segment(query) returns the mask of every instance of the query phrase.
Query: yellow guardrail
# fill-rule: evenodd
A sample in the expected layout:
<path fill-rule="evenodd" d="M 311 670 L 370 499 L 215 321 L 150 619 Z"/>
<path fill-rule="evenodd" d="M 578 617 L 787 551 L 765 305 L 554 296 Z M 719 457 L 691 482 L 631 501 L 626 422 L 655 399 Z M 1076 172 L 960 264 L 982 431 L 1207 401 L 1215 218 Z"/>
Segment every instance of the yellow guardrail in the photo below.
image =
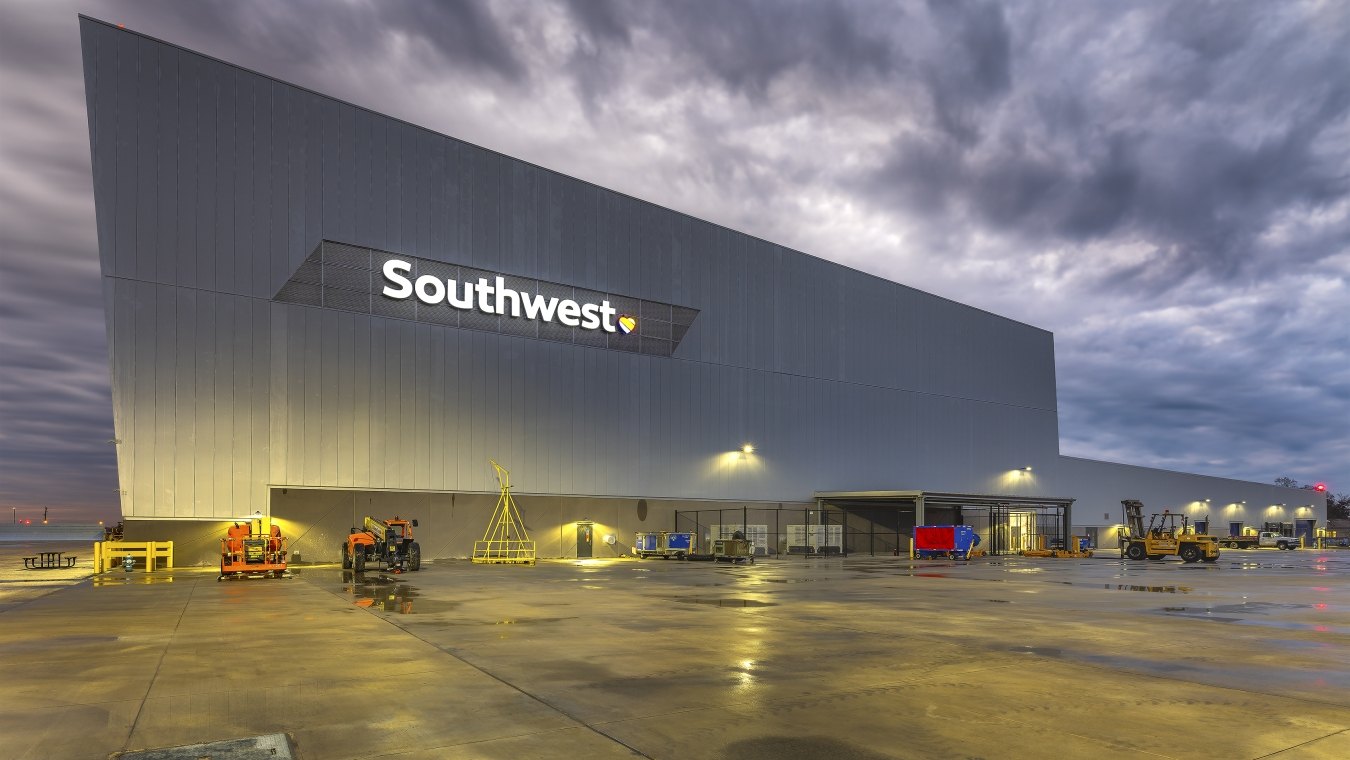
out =
<path fill-rule="evenodd" d="M 144 560 L 145 572 L 151 572 L 157 568 L 160 560 L 164 560 L 163 569 L 173 569 L 173 541 L 155 542 L 99 541 L 93 543 L 94 559 L 94 573 L 102 573 L 120 565 L 123 558 L 128 556 Z"/>

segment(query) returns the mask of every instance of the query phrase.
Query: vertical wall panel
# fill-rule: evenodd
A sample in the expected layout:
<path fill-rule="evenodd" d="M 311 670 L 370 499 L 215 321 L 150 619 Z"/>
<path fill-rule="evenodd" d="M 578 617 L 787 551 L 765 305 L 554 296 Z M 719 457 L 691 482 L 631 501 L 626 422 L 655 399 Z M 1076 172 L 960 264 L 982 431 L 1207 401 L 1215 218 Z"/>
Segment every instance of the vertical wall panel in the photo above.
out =
<path fill-rule="evenodd" d="M 105 276 L 113 273 L 112 254 L 116 249 L 114 196 L 117 191 L 116 176 L 117 165 L 115 159 L 118 155 L 116 136 L 118 115 L 116 99 L 118 63 L 116 53 L 118 35 L 110 29 L 97 27 L 92 29 L 84 29 L 83 53 L 91 153 L 91 164 L 95 196 L 105 201 L 96 204 L 96 223 L 101 271 Z"/>
<path fill-rule="evenodd" d="M 317 398 L 317 417 L 319 460 L 317 482 L 321 484 L 334 484 L 338 482 L 339 438 L 339 418 L 346 415 L 340 406 L 339 319 L 327 317 L 315 309 L 315 314 L 319 336 L 318 363 L 319 373 L 311 394 Z"/>
<path fill-rule="evenodd" d="M 180 495 L 176 490 L 176 458 L 188 455 L 186 450 L 180 451 L 176 446 L 177 406 L 174 402 L 180 377 L 178 363 L 174 355 L 180 319 L 174 288 L 152 287 L 146 297 L 155 301 L 154 322 L 148 342 L 156 356 L 152 361 L 155 369 L 152 383 L 148 387 L 154 395 L 148 401 L 155 410 L 153 426 L 156 444 L 153 468 L 153 498 L 156 516 L 172 517 L 180 505 Z M 190 508 L 190 501 L 182 506 Z"/>
<path fill-rule="evenodd" d="M 199 508 L 193 461 L 201 449 L 196 443 L 196 400 L 195 396 L 196 352 L 200 319 L 197 303 L 198 293 L 191 288 L 177 288 L 170 294 L 175 300 L 175 340 L 172 345 L 173 387 L 161 403 L 172 399 L 173 419 L 172 444 L 175 454 L 173 474 L 174 494 L 173 513 L 197 517 Z"/>
<path fill-rule="evenodd" d="M 271 308 L 266 301 L 255 299 L 249 301 L 249 345 L 241 360 L 246 366 L 249 386 L 248 419 L 249 467 L 247 481 L 247 505 L 255 510 L 269 510 L 268 476 L 270 471 L 270 408 L 269 404 L 271 367 L 269 346 Z"/>

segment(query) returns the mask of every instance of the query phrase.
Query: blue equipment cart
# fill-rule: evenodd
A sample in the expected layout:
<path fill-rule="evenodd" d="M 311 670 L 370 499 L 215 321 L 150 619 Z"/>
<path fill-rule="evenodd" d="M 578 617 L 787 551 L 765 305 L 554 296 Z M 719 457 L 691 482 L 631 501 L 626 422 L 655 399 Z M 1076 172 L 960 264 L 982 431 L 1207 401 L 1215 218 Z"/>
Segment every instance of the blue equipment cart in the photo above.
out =
<path fill-rule="evenodd" d="M 636 534 L 634 544 L 634 554 L 640 558 L 659 557 L 665 559 L 674 558 L 683 560 L 693 552 L 694 540 L 692 532 L 671 532 L 661 531 L 659 532 L 641 532 Z"/>

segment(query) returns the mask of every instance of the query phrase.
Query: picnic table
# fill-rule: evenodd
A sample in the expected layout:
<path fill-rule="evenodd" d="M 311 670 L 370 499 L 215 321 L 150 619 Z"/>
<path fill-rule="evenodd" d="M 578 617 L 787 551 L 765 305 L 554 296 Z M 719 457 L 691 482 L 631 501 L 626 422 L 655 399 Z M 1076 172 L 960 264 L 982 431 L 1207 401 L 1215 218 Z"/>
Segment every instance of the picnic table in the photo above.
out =
<path fill-rule="evenodd" d="M 58 551 L 37 552 L 34 556 L 24 557 L 25 569 L 50 569 L 73 568 L 77 559 L 75 555 L 63 556 L 64 552 Z"/>

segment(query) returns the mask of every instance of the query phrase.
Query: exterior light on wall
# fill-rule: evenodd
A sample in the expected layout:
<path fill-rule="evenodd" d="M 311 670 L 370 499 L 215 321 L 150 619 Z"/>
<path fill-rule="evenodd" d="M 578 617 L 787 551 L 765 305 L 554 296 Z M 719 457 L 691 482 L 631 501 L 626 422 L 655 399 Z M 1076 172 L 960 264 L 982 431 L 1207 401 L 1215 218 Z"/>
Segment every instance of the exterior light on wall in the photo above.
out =
<path fill-rule="evenodd" d="M 755 448 L 753 444 L 749 443 L 745 443 L 741 448 L 742 453 L 747 455 L 755 453 Z"/>

